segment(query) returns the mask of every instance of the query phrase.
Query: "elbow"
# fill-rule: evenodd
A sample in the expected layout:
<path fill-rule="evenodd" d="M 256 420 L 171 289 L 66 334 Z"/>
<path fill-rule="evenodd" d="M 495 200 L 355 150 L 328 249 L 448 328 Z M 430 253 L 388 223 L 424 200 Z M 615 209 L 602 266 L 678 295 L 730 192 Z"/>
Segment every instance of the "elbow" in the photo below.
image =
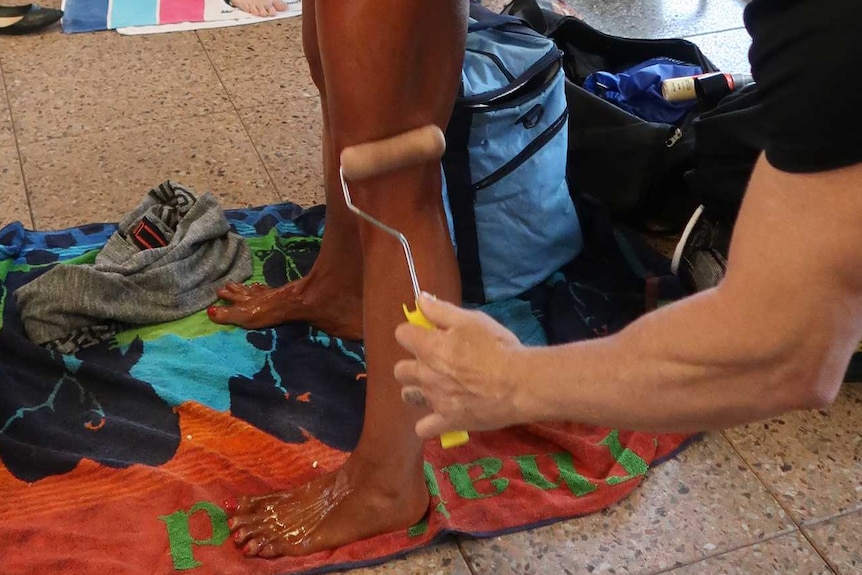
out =
<path fill-rule="evenodd" d="M 826 358 L 822 355 L 801 353 L 797 350 L 793 358 L 785 357 L 783 361 L 779 360 L 777 368 L 773 370 L 768 379 L 773 391 L 772 396 L 777 400 L 774 406 L 779 412 L 828 408 L 834 403 L 841 388 L 846 367 L 846 362 L 836 361 L 832 358 Z"/>
<path fill-rule="evenodd" d="M 796 394 L 798 399 L 798 403 L 794 409 L 824 409 L 828 408 L 835 402 L 842 383 L 842 378 L 826 377 L 814 374 L 800 381 L 797 385 L 798 389 Z"/>
<path fill-rule="evenodd" d="M 823 409 L 829 408 L 835 401 L 841 386 L 841 380 L 836 381 L 832 380 L 827 381 L 818 377 L 810 377 L 808 378 L 800 378 L 793 383 L 785 382 L 787 388 L 783 394 L 778 406 L 778 411 L 782 412 L 800 410 Z"/>
<path fill-rule="evenodd" d="M 757 333 L 754 339 L 744 340 L 749 350 L 758 349 L 757 358 L 749 366 L 760 372 L 765 389 L 761 388 L 769 397 L 766 408 L 774 413 L 802 410 L 829 408 L 836 400 L 842 386 L 849 362 L 858 345 L 860 337 L 857 329 L 841 319 L 830 321 L 830 315 L 801 313 L 793 314 L 785 312 L 763 323 L 772 327 L 767 331 Z"/>

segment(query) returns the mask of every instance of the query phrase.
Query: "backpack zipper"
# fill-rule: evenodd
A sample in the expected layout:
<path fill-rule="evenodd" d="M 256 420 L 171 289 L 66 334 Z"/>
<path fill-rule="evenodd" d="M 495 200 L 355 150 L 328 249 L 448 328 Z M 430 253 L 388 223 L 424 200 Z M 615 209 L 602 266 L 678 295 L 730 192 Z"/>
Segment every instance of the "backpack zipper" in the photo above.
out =
<path fill-rule="evenodd" d="M 507 69 L 501 59 L 495 54 L 475 49 L 469 48 L 465 50 L 472 53 L 481 55 L 486 57 L 494 63 L 504 75 L 507 79 L 509 83 L 515 80 L 515 76 Z"/>
<path fill-rule="evenodd" d="M 562 64 L 562 52 L 554 50 L 547 54 L 517 78 L 518 84 L 510 84 L 499 90 L 467 97 L 463 97 L 456 101 L 456 106 L 463 109 L 479 111 L 488 111 L 516 106 L 523 97 L 524 100 L 535 97 L 536 88 L 543 88 L 555 81 Z"/>
<path fill-rule="evenodd" d="M 547 128 L 538 136 L 533 140 L 520 152 L 508 162 L 501 167 L 470 187 L 473 192 L 489 187 L 510 174 L 532 156 L 557 134 L 565 124 L 568 117 L 568 109 L 566 108 L 560 116 Z"/>
<path fill-rule="evenodd" d="M 673 131 L 665 141 L 665 145 L 668 149 L 672 147 L 682 138 L 683 134 L 681 128 L 677 127 Z"/>

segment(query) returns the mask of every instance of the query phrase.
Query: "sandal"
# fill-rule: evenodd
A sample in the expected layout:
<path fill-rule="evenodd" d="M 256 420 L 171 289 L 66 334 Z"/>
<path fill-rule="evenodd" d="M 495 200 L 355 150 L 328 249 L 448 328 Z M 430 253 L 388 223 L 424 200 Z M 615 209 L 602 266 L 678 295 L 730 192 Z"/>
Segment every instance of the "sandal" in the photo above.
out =
<path fill-rule="evenodd" d="M 43 8 L 34 3 L 21 6 L 0 7 L 0 34 L 11 35 L 17 35 L 31 33 L 42 29 L 59 21 L 63 15 L 63 11 L 49 8 Z"/>

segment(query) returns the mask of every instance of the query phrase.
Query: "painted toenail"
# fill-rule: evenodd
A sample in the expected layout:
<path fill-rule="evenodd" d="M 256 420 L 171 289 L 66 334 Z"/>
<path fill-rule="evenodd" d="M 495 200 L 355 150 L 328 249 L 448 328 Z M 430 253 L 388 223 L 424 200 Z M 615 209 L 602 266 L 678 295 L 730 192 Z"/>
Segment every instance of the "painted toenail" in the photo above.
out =
<path fill-rule="evenodd" d="M 236 498 L 232 497 L 223 501 L 223 506 L 226 511 L 236 511 L 238 508 L 238 502 Z"/>

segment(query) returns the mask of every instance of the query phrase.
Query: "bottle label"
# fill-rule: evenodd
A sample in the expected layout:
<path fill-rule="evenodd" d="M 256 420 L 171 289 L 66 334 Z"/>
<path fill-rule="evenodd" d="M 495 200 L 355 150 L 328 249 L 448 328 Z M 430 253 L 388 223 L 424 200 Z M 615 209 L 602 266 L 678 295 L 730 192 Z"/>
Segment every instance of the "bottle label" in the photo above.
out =
<path fill-rule="evenodd" d="M 697 98 L 695 87 L 695 77 L 690 76 L 688 77 L 674 78 L 666 80 L 662 82 L 662 95 L 667 101 L 674 102 L 689 101 Z"/>

